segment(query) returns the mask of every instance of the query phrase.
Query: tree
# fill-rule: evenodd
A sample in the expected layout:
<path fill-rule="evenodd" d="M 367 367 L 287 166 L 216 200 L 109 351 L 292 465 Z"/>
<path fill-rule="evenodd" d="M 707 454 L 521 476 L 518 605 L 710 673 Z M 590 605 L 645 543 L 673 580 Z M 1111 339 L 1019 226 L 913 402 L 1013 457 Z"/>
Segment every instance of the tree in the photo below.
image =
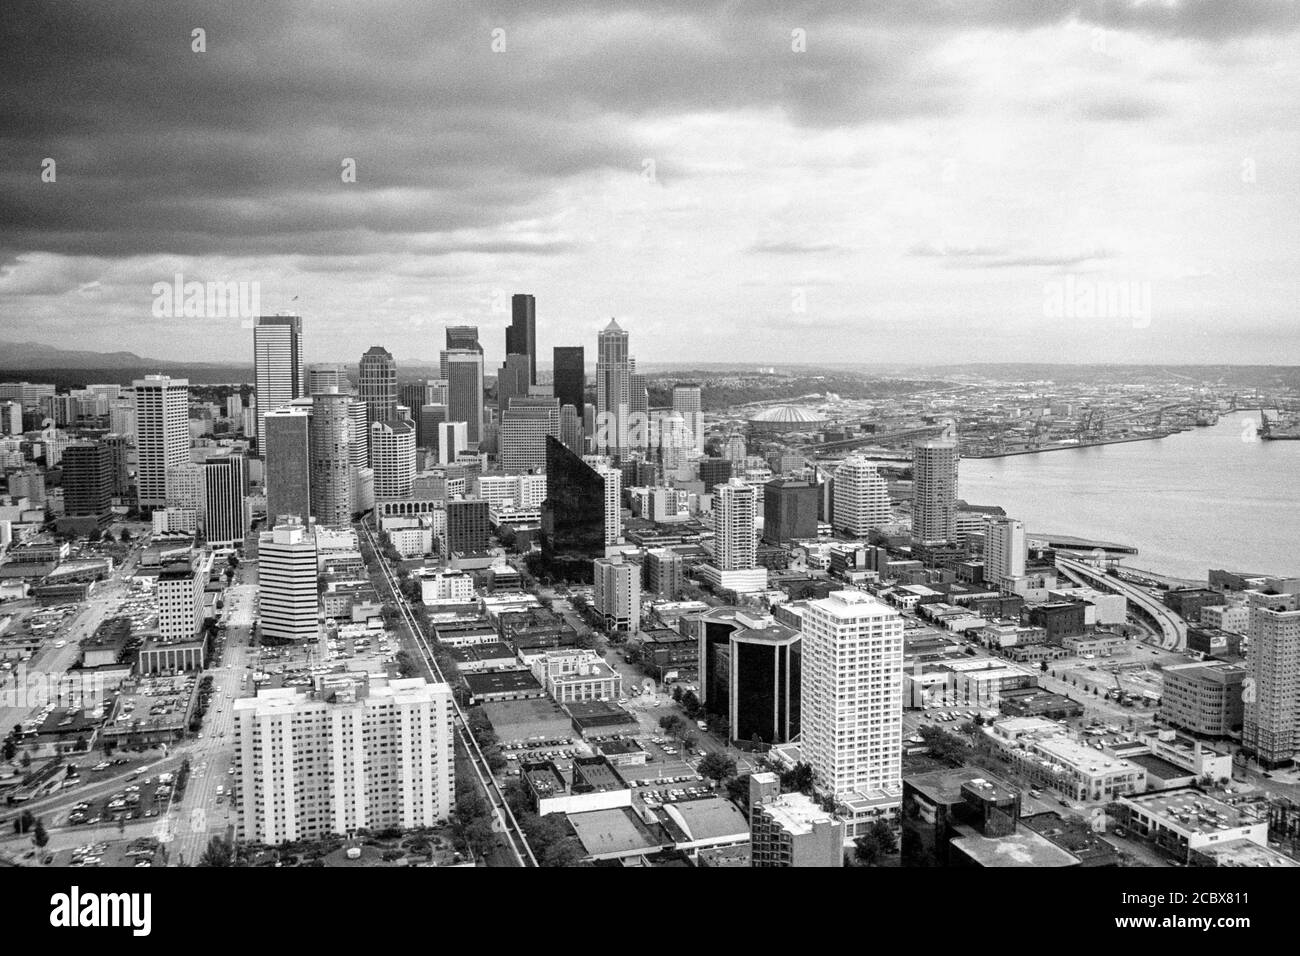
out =
<path fill-rule="evenodd" d="M 780 784 L 783 792 L 795 792 L 808 793 L 812 790 L 814 778 L 811 765 L 800 760 L 791 768 L 780 773 Z"/>
<path fill-rule="evenodd" d="M 898 842 L 893 828 L 883 820 L 877 819 L 869 826 L 868 833 L 874 837 L 882 853 L 892 854 L 898 852 Z"/>
<path fill-rule="evenodd" d="M 34 825 L 33 839 L 38 849 L 43 849 L 49 843 L 49 836 L 45 828 L 41 819 L 37 818 Z"/>
<path fill-rule="evenodd" d="M 17 749 L 12 739 L 6 738 L 3 743 L 2 748 L 0 748 L 0 754 L 5 761 L 12 761 L 17 751 Z"/>
<path fill-rule="evenodd" d="M 1049 670 L 1047 662 L 1045 660 L 1040 663 L 1040 671 L 1045 673 Z"/>
<path fill-rule="evenodd" d="M 129 529 L 123 528 L 119 536 L 119 540 L 123 543 L 129 543 L 133 537 Z"/>
<path fill-rule="evenodd" d="M 855 840 L 855 857 L 858 862 L 866 866 L 875 866 L 883 852 L 879 838 L 870 830 L 867 834 Z"/>
<path fill-rule="evenodd" d="M 230 867 L 234 865 L 234 854 L 232 845 L 218 836 L 213 836 L 200 858 L 198 865 L 202 867 Z"/>
<path fill-rule="evenodd" d="M 685 729 L 685 721 L 678 715 L 674 714 L 670 714 L 660 718 L 659 725 L 666 735 L 673 737 L 679 737 Z"/>
<path fill-rule="evenodd" d="M 700 762 L 697 769 L 701 776 L 713 780 L 715 786 L 719 783 L 736 775 L 737 767 L 734 758 L 719 752 L 710 752 Z"/>

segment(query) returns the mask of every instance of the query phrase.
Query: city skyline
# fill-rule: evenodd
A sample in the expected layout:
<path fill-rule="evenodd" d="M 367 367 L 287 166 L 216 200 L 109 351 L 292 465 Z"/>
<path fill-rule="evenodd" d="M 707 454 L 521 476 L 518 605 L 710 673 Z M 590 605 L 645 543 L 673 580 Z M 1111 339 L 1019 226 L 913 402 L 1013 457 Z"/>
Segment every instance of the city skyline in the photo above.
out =
<path fill-rule="evenodd" d="M 751 11 L 741 20 L 722 5 L 656 7 L 597 21 L 581 3 L 538 13 L 507 9 L 477 17 L 437 16 L 398 0 L 369 8 L 314 10 L 310 27 L 295 11 L 115 5 L 112 12 L 53 7 L 19 39 L 26 53 L 2 67 L 16 100 L 55 106 L 9 116 L 0 289 L 6 339 L 187 359 L 196 318 L 155 313 L 154 284 L 184 281 L 256 283 L 264 315 L 292 307 L 312 326 L 310 361 L 348 359 L 352 339 L 426 341 L 414 354 L 432 357 L 444 325 L 504 326 L 517 288 L 537 296 L 545 329 L 538 348 L 583 341 L 611 314 L 639 336 L 645 363 L 735 359 L 733 330 L 744 329 L 748 357 L 805 361 L 914 361 L 919 340 L 933 362 L 1006 360 L 1264 362 L 1300 343 L 1291 317 L 1297 222 L 1275 211 L 1295 203 L 1297 183 L 1295 5 L 1259 0 L 1220 14 L 1213 5 L 984 3 L 959 13 L 940 3 L 879 10 Z M 242 360 L 234 335 L 241 318 L 201 321 L 210 359 Z M 501 336 L 491 335 L 485 360 L 495 369 Z M 613 79 L 595 87 L 579 79 L 588 72 Z"/>

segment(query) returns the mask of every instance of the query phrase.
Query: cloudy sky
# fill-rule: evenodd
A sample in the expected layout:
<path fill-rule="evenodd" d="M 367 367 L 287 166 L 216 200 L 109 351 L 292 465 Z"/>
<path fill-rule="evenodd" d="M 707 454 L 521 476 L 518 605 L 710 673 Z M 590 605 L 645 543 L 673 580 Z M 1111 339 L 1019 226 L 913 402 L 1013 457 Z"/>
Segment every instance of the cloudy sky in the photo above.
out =
<path fill-rule="evenodd" d="M 290 0 L 7 0 L 0 24 L 0 339 L 181 358 L 248 359 L 252 334 L 237 319 L 155 316 L 154 283 L 173 280 L 257 282 L 263 312 L 293 307 L 306 318 L 308 360 L 355 360 L 368 344 L 384 344 L 399 357 L 436 357 L 445 323 L 479 323 L 490 362 L 500 359 L 508 293 L 534 292 L 544 360 L 554 344 L 587 344 L 616 315 L 641 361 L 1111 361 L 1292 362 L 1300 352 L 1300 136 L 1300 21 L 1295 0 L 885 0 L 869 3 L 552 0 L 542 3 Z"/>

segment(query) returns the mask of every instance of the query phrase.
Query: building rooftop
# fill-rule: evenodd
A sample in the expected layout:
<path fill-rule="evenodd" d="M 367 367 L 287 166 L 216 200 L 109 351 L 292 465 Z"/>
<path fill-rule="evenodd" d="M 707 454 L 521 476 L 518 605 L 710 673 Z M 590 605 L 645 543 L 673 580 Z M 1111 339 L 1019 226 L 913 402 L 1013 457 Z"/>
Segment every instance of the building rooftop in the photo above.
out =
<path fill-rule="evenodd" d="M 473 696 L 532 691 L 541 692 L 541 685 L 529 670 L 504 670 L 491 672 L 462 674 L 462 679 Z"/>
<path fill-rule="evenodd" d="M 1252 826 L 1263 819 L 1193 788 L 1179 788 L 1170 790 L 1121 797 L 1119 802 L 1131 804 L 1177 829 L 1208 835 L 1234 828 Z"/>
<path fill-rule="evenodd" d="M 993 838 L 987 837 L 969 825 L 957 825 L 954 829 L 961 835 L 951 839 L 951 844 L 980 865 L 986 867 L 1067 867 L 1079 865 L 1079 859 L 1032 830 L 1020 827 L 1014 834 Z"/>
<path fill-rule="evenodd" d="M 1261 845 L 1245 838 L 1199 847 L 1196 853 L 1213 861 L 1216 866 L 1225 867 L 1298 867 L 1300 863 L 1273 848 Z"/>
<path fill-rule="evenodd" d="M 794 792 L 782 794 L 761 804 L 763 811 L 786 831 L 794 835 L 800 835 L 810 833 L 815 825 L 833 822 L 833 815 L 823 810 L 819 804 L 806 794 Z"/>
<path fill-rule="evenodd" d="M 662 834 L 656 834 L 629 808 L 624 807 L 570 814 L 566 816 L 588 856 L 596 856 L 658 850 L 667 843 Z"/>
<path fill-rule="evenodd" d="M 1018 791 L 988 771 L 978 767 L 967 766 L 959 768 L 945 769 L 904 778 L 904 784 L 918 791 L 932 802 L 941 805 L 953 805 L 963 801 L 962 788 L 968 784 L 975 784 L 980 787 L 980 792 L 989 794 L 990 798 L 999 801 L 1014 799 Z"/>
<path fill-rule="evenodd" d="M 747 819 L 731 801 L 718 797 L 703 798 L 667 804 L 662 810 L 684 833 L 690 842 L 706 841 L 734 837 L 738 839 L 748 839 L 749 827 Z"/>

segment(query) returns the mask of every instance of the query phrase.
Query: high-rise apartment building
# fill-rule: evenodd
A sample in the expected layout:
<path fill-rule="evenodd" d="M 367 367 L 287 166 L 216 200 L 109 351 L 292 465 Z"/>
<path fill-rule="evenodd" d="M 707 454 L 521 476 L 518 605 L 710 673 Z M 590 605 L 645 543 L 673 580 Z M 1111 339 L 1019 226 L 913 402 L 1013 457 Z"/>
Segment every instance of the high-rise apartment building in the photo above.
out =
<path fill-rule="evenodd" d="M 1243 749 L 1262 764 L 1272 767 L 1292 763 L 1300 751 L 1300 595 L 1247 591 L 1251 617 L 1248 626 L 1247 676 L 1243 693 L 1245 702 L 1242 738 Z"/>
<path fill-rule="evenodd" d="M 375 675 L 321 676 L 309 693 L 297 688 L 272 689 L 234 703 L 235 776 L 231 801 L 238 807 L 238 839 L 271 845 L 353 833 L 358 830 L 409 829 L 435 826 L 448 820 L 454 806 L 454 761 L 452 693 L 448 684 L 427 684 L 423 678 L 387 679 Z"/>
<path fill-rule="evenodd" d="M 311 515 L 324 526 L 345 527 L 350 523 L 352 513 L 352 432 L 353 424 L 350 408 L 353 398 L 336 387 L 323 385 L 313 396 L 309 436 L 309 461 L 311 496 Z M 272 514 L 268 500 L 268 516 Z"/>
<path fill-rule="evenodd" d="M 468 450 L 468 423 L 461 421 L 443 421 L 436 424 L 435 433 L 437 437 L 434 446 L 437 453 L 436 458 L 438 465 L 448 465 L 455 464 L 460 454 Z"/>
<path fill-rule="evenodd" d="M 490 530 L 488 501 L 480 499 L 451 498 L 446 501 L 446 519 L 441 547 L 443 555 L 484 551 L 488 545 Z"/>
<path fill-rule="evenodd" d="M 304 522 L 312 513 L 310 434 L 313 398 L 303 398 L 267 413 L 262 421 L 265 443 L 261 446 L 265 463 L 264 480 L 267 502 L 267 522 L 273 526 L 286 516 L 293 516 Z"/>
<path fill-rule="evenodd" d="M 137 478 L 138 507 L 146 513 L 167 504 L 167 472 L 171 468 L 189 461 L 190 436 L 188 420 L 189 380 L 159 375 L 150 375 L 133 383 L 136 412 Z"/>
<path fill-rule="evenodd" d="M 672 389 L 672 408 L 681 418 L 681 428 L 677 431 L 681 449 L 687 454 L 701 452 L 703 448 L 704 419 L 702 408 L 702 393 L 700 385 L 696 383 L 677 383 Z"/>
<path fill-rule="evenodd" d="M 985 525 L 984 580 L 992 586 L 998 586 L 1007 578 L 1021 578 L 1026 574 L 1027 544 L 1023 522 L 1007 517 L 995 517 Z"/>
<path fill-rule="evenodd" d="M 314 534 L 299 522 L 291 521 L 261 533 L 258 548 L 259 625 L 263 642 L 301 642 L 317 639 L 319 630 L 319 604 L 317 580 L 317 548 Z"/>
<path fill-rule="evenodd" d="M 265 455 L 265 440 L 264 421 L 265 415 L 307 394 L 307 386 L 303 361 L 302 318 L 296 315 L 258 316 L 254 325 L 255 383 L 257 402 L 257 448 L 260 455 Z"/>
<path fill-rule="evenodd" d="M 850 839 L 862 835 L 874 818 L 895 814 L 901 801 L 903 622 L 899 612 L 864 592 L 846 589 L 806 604 L 802 620 L 801 734 L 805 759 L 812 765 L 817 792 L 833 797 L 844 808 Z"/>
<path fill-rule="evenodd" d="M 739 479 L 731 479 L 715 489 L 714 520 L 715 531 L 713 565 L 723 571 L 749 570 L 756 566 L 756 519 L 757 489 Z"/>
<path fill-rule="evenodd" d="M 833 513 L 834 517 L 833 526 L 837 531 L 855 537 L 866 537 L 870 529 L 882 527 L 891 521 L 890 500 L 886 482 L 879 474 L 875 466 L 862 456 L 850 456 L 839 465 L 835 472 Z"/>
<path fill-rule="evenodd" d="M 645 555 L 644 562 L 647 591 L 669 601 L 676 601 L 680 597 L 684 581 L 683 566 L 683 559 L 681 554 L 668 548 L 649 549 Z"/>
<path fill-rule="evenodd" d="M 912 537 L 914 542 L 925 544 L 952 541 L 956 534 L 956 505 L 958 485 L 958 445 L 955 440 L 935 439 L 915 443 L 913 450 L 913 496 Z M 836 503 L 837 521 L 839 504 L 837 499 Z M 838 487 L 839 479 L 837 471 L 836 482 Z"/>
<path fill-rule="evenodd" d="M 395 499 L 409 497 L 412 491 L 416 468 L 416 452 L 415 429 L 408 423 L 396 420 L 385 422 L 373 422 L 370 434 L 371 464 L 374 475 L 374 494 L 377 499 Z"/>
<path fill-rule="evenodd" d="M 640 624 L 640 580 L 641 574 L 639 566 L 622 560 L 619 555 L 596 559 L 593 563 L 593 607 L 602 617 L 606 630 L 635 633 Z"/>

